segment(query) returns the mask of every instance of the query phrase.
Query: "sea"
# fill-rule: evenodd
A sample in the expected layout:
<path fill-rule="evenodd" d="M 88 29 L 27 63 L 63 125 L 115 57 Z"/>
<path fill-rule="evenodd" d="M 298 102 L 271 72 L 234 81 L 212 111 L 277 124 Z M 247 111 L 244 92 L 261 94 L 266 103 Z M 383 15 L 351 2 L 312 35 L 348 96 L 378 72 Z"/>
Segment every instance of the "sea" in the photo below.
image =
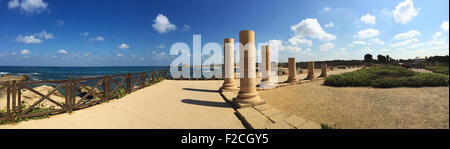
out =
<path fill-rule="evenodd" d="M 36 66 L 0 66 L 0 75 L 28 75 L 30 81 L 55 80 L 64 80 L 70 77 L 75 78 L 86 78 L 102 76 L 108 75 L 125 74 L 130 73 L 145 72 L 165 69 L 169 70 L 169 66 L 122 66 L 88 67 L 70 67 Z"/>

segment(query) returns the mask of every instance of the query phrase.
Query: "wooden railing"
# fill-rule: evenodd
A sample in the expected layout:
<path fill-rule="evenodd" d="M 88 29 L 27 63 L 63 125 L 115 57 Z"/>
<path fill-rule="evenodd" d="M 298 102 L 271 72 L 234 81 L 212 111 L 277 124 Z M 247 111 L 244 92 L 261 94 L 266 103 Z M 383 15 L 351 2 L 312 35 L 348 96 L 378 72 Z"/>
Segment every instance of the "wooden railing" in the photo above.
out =
<path fill-rule="evenodd" d="M 157 70 L 159 71 L 144 72 L 115 75 L 106 75 L 101 77 L 87 78 L 72 78 L 70 77 L 66 80 L 33 81 L 22 81 L 18 82 L 14 81 L 8 82 L 0 82 L 0 90 L 6 104 L 5 110 L 0 109 L 0 121 L 15 121 L 19 119 L 46 115 L 50 115 L 67 112 L 70 113 L 74 110 L 80 109 L 95 105 L 101 102 L 105 102 L 120 97 L 118 94 L 122 94 L 122 96 L 151 85 L 163 79 L 170 78 L 167 74 L 167 70 Z M 40 99 L 28 105 L 24 105 L 23 97 L 22 94 L 25 90 L 37 94 Z M 42 93 L 34 89 L 32 86 L 37 86 L 40 84 L 53 84 L 56 86 L 51 90 L 46 93 Z M 47 107 L 43 108 L 39 105 L 45 102 L 52 105 L 50 109 Z M 59 96 L 55 95 L 58 91 Z M 64 93 L 59 93 L 60 91 Z"/>

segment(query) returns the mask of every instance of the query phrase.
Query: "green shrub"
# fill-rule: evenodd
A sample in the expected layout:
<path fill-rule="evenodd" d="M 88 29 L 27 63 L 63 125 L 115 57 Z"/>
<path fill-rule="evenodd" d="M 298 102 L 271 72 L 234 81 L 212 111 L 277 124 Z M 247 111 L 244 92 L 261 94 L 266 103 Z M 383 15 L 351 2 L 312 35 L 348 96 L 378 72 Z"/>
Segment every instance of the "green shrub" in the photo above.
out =
<path fill-rule="evenodd" d="M 406 78 L 405 78 L 404 82 L 405 86 L 414 87 L 419 87 L 426 86 L 430 87 L 441 86 L 448 86 L 449 82 L 449 77 L 446 75 L 441 74 L 425 73 L 419 73 L 419 74 Z"/>
<path fill-rule="evenodd" d="M 429 70 L 435 73 L 438 73 L 445 74 L 449 75 L 449 67 L 447 66 L 428 66 L 424 68 L 428 70 Z"/>
<path fill-rule="evenodd" d="M 115 98 L 119 99 L 125 96 L 126 94 L 126 90 L 124 88 L 120 88 L 116 90 L 113 94 L 113 98 Z"/>
<path fill-rule="evenodd" d="M 384 66 L 382 67 L 377 67 L 366 69 L 362 69 L 352 72 L 343 73 L 338 75 L 332 75 L 328 76 L 325 80 L 324 85 L 339 87 L 354 86 L 352 87 L 365 86 L 369 86 L 377 88 L 407 87 L 420 87 L 427 86 L 431 87 L 436 86 L 448 86 L 449 78 L 447 75 L 438 74 L 430 73 L 420 73 L 409 70 L 402 67 L 394 66 Z"/>

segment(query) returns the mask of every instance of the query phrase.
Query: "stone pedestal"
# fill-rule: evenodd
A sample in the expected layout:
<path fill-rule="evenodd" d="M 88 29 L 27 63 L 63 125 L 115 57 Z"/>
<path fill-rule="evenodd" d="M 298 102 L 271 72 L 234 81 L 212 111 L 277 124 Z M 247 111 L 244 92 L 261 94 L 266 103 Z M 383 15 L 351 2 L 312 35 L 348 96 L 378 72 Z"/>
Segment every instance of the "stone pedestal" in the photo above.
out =
<path fill-rule="evenodd" d="M 265 103 L 265 101 L 261 99 L 256 89 L 256 79 L 255 46 L 255 39 L 254 35 L 255 35 L 254 31 L 250 30 L 245 30 L 240 32 L 239 31 L 240 51 L 240 74 L 241 78 L 240 79 L 240 89 L 236 98 L 233 99 L 233 104 L 238 108 L 253 106 L 257 105 L 261 105 Z"/>
<path fill-rule="evenodd" d="M 260 89 L 271 89 L 276 87 L 276 86 L 271 79 L 271 69 L 270 52 L 270 46 L 268 45 L 261 47 L 262 62 L 263 66 L 261 66 L 265 68 L 265 72 L 263 69 L 262 74 L 262 79 L 260 85 Z"/>
<path fill-rule="evenodd" d="M 327 75 L 327 64 L 321 64 L 321 75 L 318 77 L 326 77 Z"/>
<path fill-rule="evenodd" d="M 306 78 L 304 79 L 307 80 L 314 80 L 315 79 L 314 72 L 314 62 L 308 62 L 308 74 Z"/>
<path fill-rule="evenodd" d="M 224 70 L 225 76 L 223 86 L 221 87 L 221 91 L 235 91 L 239 90 L 235 82 L 234 62 L 234 39 L 230 38 L 226 38 L 228 39 L 224 39 Z"/>
<path fill-rule="evenodd" d="M 288 58 L 288 74 L 289 72 L 288 80 L 285 82 L 289 83 L 293 83 L 298 82 L 296 67 L 296 62 L 295 58 Z"/>

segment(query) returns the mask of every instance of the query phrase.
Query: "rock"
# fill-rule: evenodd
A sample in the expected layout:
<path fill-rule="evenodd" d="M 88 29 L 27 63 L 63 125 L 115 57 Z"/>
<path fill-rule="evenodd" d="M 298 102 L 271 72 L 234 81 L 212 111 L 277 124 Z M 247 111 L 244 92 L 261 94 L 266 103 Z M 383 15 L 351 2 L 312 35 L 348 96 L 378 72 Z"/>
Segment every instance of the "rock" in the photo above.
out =
<path fill-rule="evenodd" d="M 22 101 L 26 104 L 24 105 L 30 106 L 42 98 L 43 97 L 29 90 L 25 89 L 23 89 L 21 97 L 22 97 Z M 65 97 L 59 91 L 55 91 L 54 93 L 49 96 L 49 98 L 61 104 L 64 104 L 65 100 Z M 44 95 L 46 95 L 51 92 L 54 88 L 50 86 L 46 85 L 42 85 L 34 88 L 33 89 L 40 93 Z M 45 99 L 35 107 L 45 108 L 58 107 L 58 106 L 47 99 Z"/>
<path fill-rule="evenodd" d="M 0 82 L 7 81 L 11 81 L 15 80 L 19 82 L 20 81 L 25 81 L 29 79 L 29 76 L 27 75 L 18 75 L 20 76 L 12 75 L 0 75 Z"/>
<path fill-rule="evenodd" d="M 85 88 L 81 87 L 78 88 L 78 92 L 80 93 L 81 97 L 85 96 L 85 93 L 86 95 L 91 88 L 92 90 L 92 87 L 87 86 L 85 87 L 89 89 L 87 91 Z M 94 88 L 93 92 L 91 93 L 101 93 L 99 89 L 98 88 Z M 93 99 L 95 96 L 92 94 L 91 94 L 87 96 L 87 99 Z"/>

